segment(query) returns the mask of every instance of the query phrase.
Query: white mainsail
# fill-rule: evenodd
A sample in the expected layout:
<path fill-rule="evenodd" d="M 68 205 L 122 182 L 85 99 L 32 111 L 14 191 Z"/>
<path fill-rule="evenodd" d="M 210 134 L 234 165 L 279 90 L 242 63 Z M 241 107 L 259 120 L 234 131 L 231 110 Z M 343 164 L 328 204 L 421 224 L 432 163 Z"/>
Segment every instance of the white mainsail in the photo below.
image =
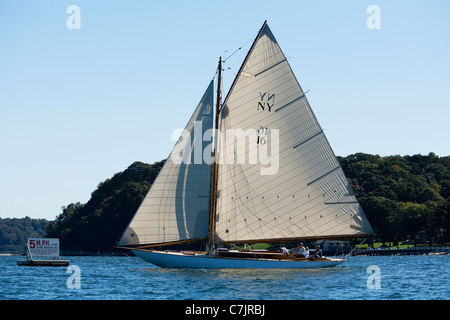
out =
<path fill-rule="evenodd" d="M 267 24 L 264 24 L 247 57 L 224 103 L 222 112 L 220 150 L 217 192 L 216 235 L 217 242 L 251 242 L 268 240 L 368 235 L 374 233 L 345 176 L 343 171 L 309 105 L 304 92 L 298 83 L 285 57 Z M 233 136 L 229 134 L 230 130 L 245 132 L 245 135 Z M 260 155 L 264 147 L 270 161 Z M 244 147 L 247 157 L 239 159 Z"/>
<path fill-rule="evenodd" d="M 177 142 L 174 148 L 136 213 L 120 239 L 118 246 L 122 246 L 164 243 L 204 238 L 208 236 L 208 229 L 211 183 L 211 161 L 203 155 L 203 150 L 211 156 L 211 146 L 204 147 L 202 142 L 204 137 L 212 138 L 207 131 L 212 130 L 213 122 L 213 93 L 214 85 L 212 80 L 185 129 L 184 133 Z"/>

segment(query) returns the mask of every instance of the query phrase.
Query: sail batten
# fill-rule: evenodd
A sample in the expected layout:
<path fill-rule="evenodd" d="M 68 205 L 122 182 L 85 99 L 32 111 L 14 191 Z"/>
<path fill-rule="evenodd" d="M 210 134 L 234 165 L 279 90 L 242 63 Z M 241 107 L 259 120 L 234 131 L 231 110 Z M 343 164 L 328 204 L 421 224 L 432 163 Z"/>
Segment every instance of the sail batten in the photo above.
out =
<path fill-rule="evenodd" d="M 305 143 L 314 138 L 320 134 L 323 133 L 323 130 L 320 130 L 320 131 L 314 134 L 308 138 L 299 143 L 294 146 L 293 145 L 293 149 L 295 149 Z"/>
<path fill-rule="evenodd" d="M 253 75 L 256 77 L 267 71 L 286 61 L 286 59 L 284 59 L 280 61 L 275 63 L 272 65 L 259 72 Z"/>
<path fill-rule="evenodd" d="M 304 93 L 303 95 L 300 95 L 302 96 L 296 98 L 282 106 L 277 109 L 275 109 L 275 112 L 277 112 L 292 104 L 296 102 L 306 96 L 305 95 Z"/>

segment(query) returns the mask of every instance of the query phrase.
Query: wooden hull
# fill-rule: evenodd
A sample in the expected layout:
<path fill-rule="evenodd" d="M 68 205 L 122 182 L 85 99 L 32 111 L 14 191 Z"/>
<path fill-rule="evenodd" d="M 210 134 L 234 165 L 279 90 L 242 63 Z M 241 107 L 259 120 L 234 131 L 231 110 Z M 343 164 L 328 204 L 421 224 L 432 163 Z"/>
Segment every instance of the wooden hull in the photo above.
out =
<path fill-rule="evenodd" d="M 332 267 L 342 263 L 347 259 L 317 259 L 313 261 L 304 258 L 286 257 L 280 256 L 275 259 L 273 255 L 267 258 L 261 257 L 255 257 L 250 254 L 246 257 L 238 254 L 235 258 L 231 255 L 227 256 L 208 256 L 204 253 L 184 252 L 146 251 L 148 250 L 133 250 L 134 254 L 144 260 L 157 266 L 164 268 L 179 268 L 202 269 L 236 268 L 275 269 L 300 268 L 317 268 Z"/>

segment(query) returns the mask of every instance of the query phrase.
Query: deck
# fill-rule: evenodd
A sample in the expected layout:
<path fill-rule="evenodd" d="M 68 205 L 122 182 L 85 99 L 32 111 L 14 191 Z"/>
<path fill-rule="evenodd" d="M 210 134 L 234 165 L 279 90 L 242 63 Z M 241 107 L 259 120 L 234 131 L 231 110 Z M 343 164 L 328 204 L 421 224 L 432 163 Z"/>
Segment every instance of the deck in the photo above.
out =
<path fill-rule="evenodd" d="M 291 254 L 289 256 L 283 255 L 280 251 L 274 250 L 247 250 L 218 250 L 218 257 L 229 258 L 242 258 L 251 259 L 249 258 L 258 259 L 284 260 L 297 261 L 307 261 L 311 260 L 320 261 L 325 261 L 329 259 L 324 258 L 312 258 L 311 256 L 307 258 L 302 256 L 298 256 Z"/>

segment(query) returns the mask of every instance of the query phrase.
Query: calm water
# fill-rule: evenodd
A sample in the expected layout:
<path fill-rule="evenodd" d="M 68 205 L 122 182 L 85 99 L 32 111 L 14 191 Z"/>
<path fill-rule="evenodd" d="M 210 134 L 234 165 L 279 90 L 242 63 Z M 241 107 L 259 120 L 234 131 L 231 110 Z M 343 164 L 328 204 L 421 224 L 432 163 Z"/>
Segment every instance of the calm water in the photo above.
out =
<path fill-rule="evenodd" d="M 15 262 L 23 257 L 13 256 L 0 256 L 0 300 L 14 299 L 39 300 L 101 300 L 105 299 L 126 300 L 180 300 L 184 299 L 201 300 L 227 300 L 231 299 L 260 300 L 372 300 L 402 300 L 406 299 L 425 300 L 448 300 L 450 296 L 450 282 L 449 277 L 450 255 L 438 256 L 351 257 L 344 265 L 326 269 L 281 271 L 277 270 L 181 270 L 161 269 L 134 257 L 68 257 L 71 266 L 78 266 L 79 269 L 69 270 L 65 267 L 33 267 L 17 266 Z"/>

